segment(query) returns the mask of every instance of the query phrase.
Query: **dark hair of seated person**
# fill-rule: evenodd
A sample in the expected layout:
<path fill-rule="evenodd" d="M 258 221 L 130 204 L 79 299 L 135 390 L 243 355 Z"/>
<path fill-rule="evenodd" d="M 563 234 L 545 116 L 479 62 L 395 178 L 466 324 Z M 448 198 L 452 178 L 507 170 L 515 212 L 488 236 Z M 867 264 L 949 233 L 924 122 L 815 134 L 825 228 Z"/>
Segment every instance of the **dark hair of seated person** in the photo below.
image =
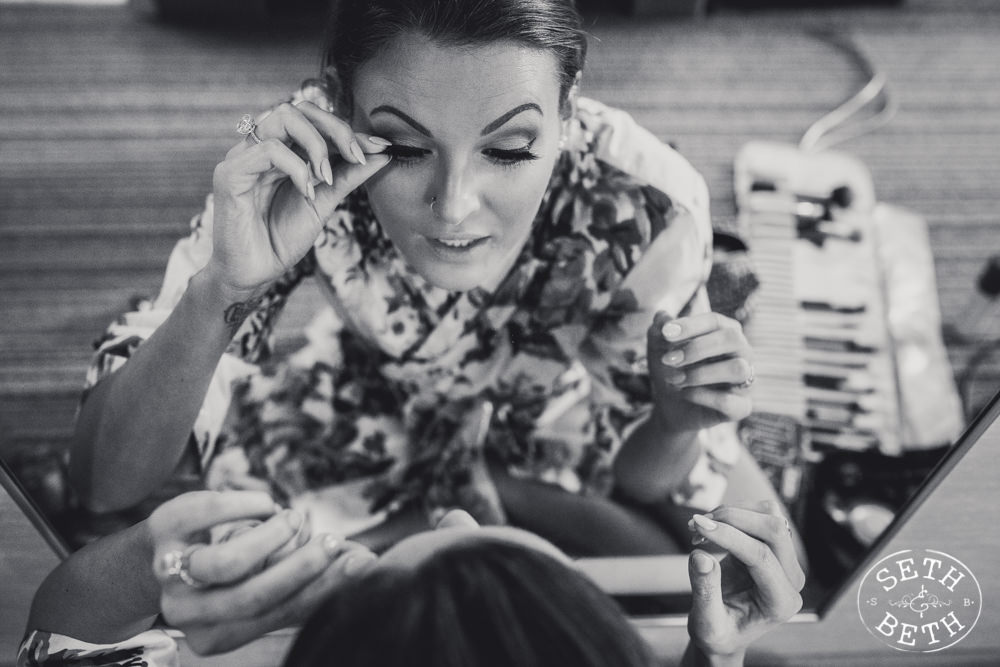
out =
<path fill-rule="evenodd" d="M 656 664 L 647 645 L 611 599 L 590 580 L 550 556 L 530 548 L 482 538 L 450 546 L 411 569 L 376 569 L 341 588 L 319 606 L 302 628 L 284 663 L 287 667 L 408 667 L 431 665 L 436 667 L 649 666 Z"/>

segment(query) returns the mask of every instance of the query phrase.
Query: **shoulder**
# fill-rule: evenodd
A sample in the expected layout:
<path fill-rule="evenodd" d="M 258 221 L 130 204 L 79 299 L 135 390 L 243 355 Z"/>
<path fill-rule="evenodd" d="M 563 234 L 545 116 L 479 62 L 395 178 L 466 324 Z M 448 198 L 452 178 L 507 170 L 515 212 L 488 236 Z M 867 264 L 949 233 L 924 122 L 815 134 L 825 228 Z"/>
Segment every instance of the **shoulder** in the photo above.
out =
<path fill-rule="evenodd" d="M 638 124 L 629 113 L 582 96 L 578 101 L 577 123 L 574 130 L 589 138 L 588 149 L 596 159 L 662 191 L 677 205 L 692 211 L 708 210 L 708 193 L 704 178 L 680 153 Z"/>
<path fill-rule="evenodd" d="M 575 115 L 569 124 L 564 150 L 551 181 L 542 213 L 549 223 L 539 229 L 545 240 L 566 237 L 589 240 L 598 251 L 607 242 L 620 270 L 627 270 L 655 244 L 676 243 L 678 235 L 685 236 L 685 246 L 698 249 L 694 254 L 699 260 L 711 249 L 712 235 L 708 194 L 704 178 L 683 156 L 642 127 L 627 113 L 587 98 L 579 98 Z"/>
<path fill-rule="evenodd" d="M 637 124 L 628 113 L 582 97 L 570 126 L 560 163 L 554 172 L 543 213 L 548 224 L 539 226 L 536 257 L 551 264 L 546 276 L 560 283 L 590 289 L 589 308 L 595 312 L 631 302 L 638 305 L 661 304 L 668 295 L 672 302 L 671 312 L 678 312 L 707 278 L 711 265 L 712 232 L 705 180 L 683 156 Z M 568 261 L 575 256 L 586 257 L 580 261 Z"/>
<path fill-rule="evenodd" d="M 561 163 L 568 173 L 563 180 L 570 182 L 596 183 L 606 196 L 617 191 L 626 197 L 631 190 L 633 200 L 650 202 L 653 209 L 662 209 L 669 224 L 687 227 L 702 247 L 710 247 L 712 242 L 712 227 L 709 209 L 709 195 L 705 180 L 684 156 L 637 123 L 630 114 L 592 99 L 581 97 L 567 137 L 567 158 Z M 590 199 L 589 187 L 575 189 L 577 195 Z"/>

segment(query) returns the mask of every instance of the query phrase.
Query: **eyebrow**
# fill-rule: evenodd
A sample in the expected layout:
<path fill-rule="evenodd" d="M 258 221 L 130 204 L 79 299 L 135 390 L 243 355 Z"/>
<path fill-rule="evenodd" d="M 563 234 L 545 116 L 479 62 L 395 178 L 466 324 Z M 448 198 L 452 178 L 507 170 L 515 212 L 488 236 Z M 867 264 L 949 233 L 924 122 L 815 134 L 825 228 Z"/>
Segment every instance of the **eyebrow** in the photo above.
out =
<path fill-rule="evenodd" d="M 487 125 L 481 132 L 481 136 L 487 135 L 493 132 L 506 123 L 515 116 L 525 111 L 533 109 L 543 116 L 541 108 L 536 103 L 526 103 L 518 106 L 505 113 Z"/>
<path fill-rule="evenodd" d="M 506 112 L 496 119 L 485 126 L 481 132 L 481 136 L 487 135 L 495 131 L 505 124 L 515 116 L 527 110 L 535 110 L 540 114 L 544 114 L 538 104 L 532 103 L 524 103 Z M 388 113 L 396 116 L 427 137 L 433 138 L 432 133 L 428 129 L 411 117 L 400 110 L 390 105 L 380 105 L 372 110 L 368 115 L 372 116 L 378 113 Z"/>

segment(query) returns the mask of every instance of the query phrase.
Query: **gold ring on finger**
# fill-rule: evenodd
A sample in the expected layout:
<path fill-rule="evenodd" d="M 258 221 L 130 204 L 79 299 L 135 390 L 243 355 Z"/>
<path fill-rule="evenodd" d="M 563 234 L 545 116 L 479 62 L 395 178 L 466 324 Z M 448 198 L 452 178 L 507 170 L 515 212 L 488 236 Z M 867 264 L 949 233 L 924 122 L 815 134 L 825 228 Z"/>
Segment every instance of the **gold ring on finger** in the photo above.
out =
<path fill-rule="evenodd" d="M 749 372 L 748 376 L 744 381 L 739 387 L 744 389 L 748 388 L 754 384 L 755 378 L 754 368 L 752 364 L 749 364 Z"/>

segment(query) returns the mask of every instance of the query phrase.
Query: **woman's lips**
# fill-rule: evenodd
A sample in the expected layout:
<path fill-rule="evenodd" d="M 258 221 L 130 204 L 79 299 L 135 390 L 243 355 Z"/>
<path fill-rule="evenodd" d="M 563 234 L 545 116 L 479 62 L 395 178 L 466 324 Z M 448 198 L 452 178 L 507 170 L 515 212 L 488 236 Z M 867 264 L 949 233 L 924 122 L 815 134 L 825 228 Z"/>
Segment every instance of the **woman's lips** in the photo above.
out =
<path fill-rule="evenodd" d="M 485 236 L 474 236 L 472 237 L 446 237 L 434 238 L 433 240 L 449 247 L 456 248 L 467 247 L 476 242 L 487 239 Z"/>
<path fill-rule="evenodd" d="M 426 237 L 430 246 L 441 256 L 446 259 L 455 259 L 464 258 L 478 249 L 483 247 L 490 238 L 489 236 L 450 236 L 448 237 Z"/>

